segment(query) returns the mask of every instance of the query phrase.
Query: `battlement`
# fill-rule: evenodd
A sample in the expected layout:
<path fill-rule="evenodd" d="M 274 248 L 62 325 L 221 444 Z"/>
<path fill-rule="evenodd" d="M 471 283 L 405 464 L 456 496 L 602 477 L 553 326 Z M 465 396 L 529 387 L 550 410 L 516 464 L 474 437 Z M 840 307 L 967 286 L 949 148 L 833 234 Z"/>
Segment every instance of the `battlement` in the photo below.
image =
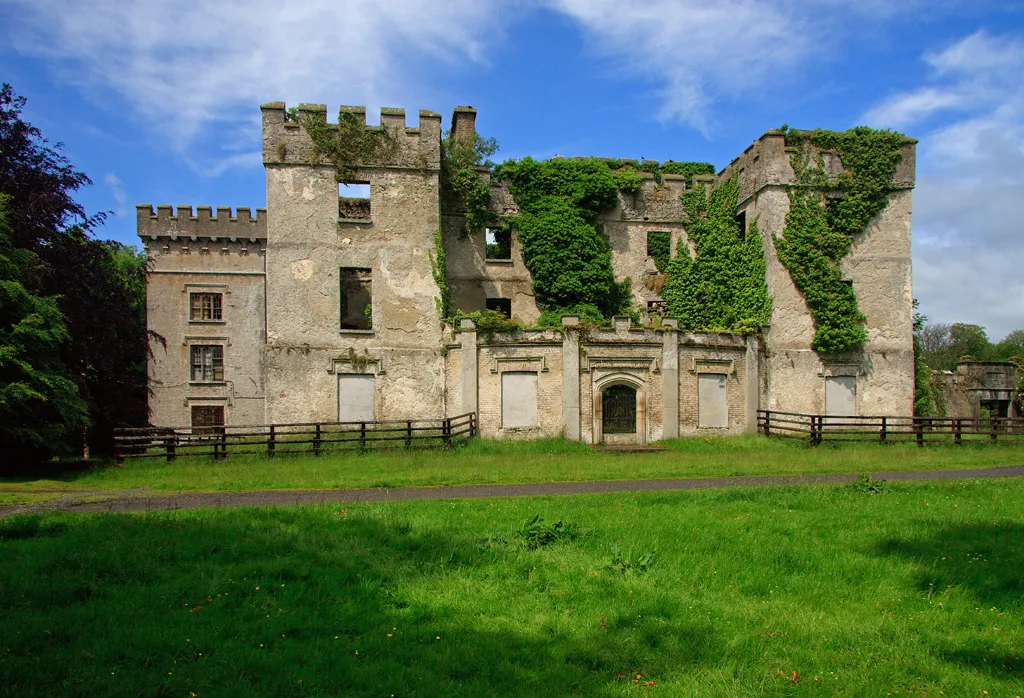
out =
<path fill-rule="evenodd" d="M 262 105 L 263 157 L 264 165 L 297 165 L 314 166 L 329 165 L 316 148 L 300 123 L 308 117 L 326 123 L 340 123 L 343 114 L 351 114 L 367 129 L 388 131 L 399 143 L 394 157 L 388 162 L 364 163 L 364 167 L 402 168 L 424 170 L 439 170 L 440 163 L 441 114 L 427 110 L 419 110 L 419 126 L 411 128 L 407 122 L 405 108 L 380 108 L 380 126 L 366 126 L 366 108 L 361 106 L 340 106 L 338 121 L 328 122 L 326 105 L 301 103 L 296 107 L 297 119 L 293 118 L 284 102 L 272 102 Z"/>
<path fill-rule="evenodd" d="M 197 206 L 194 213 L 192 205 L 180 205 L 175 208 L 169 205 L 157 205 L 155 214 L 152 204 L 137 205 L 137 233 L 143 240 L 167 237 L 174 239 L 182 238 L 220 240 L 265 240 L 267 236 L 267 209 L 257 208 L 255 218 L 249 207 L 239 207 L 233 215 L 231 207 L 216 207 L 217 216 L 213 216 L 213 206 Z"/>

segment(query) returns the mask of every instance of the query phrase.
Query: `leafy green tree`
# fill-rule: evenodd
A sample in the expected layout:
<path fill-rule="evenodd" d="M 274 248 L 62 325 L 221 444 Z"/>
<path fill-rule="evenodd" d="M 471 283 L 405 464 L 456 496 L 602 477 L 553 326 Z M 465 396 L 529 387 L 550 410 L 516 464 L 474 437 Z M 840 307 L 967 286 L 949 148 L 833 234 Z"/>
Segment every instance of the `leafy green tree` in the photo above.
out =
<path fill-rule="evenodd" d="M 10 85 L 0 86 L 0 195 L 6 196 L 8 268 L 19 270 L 17 280 L 27 294 L 55 304 L 61 319 L 53 318 L 52 335 L 38 338 L 59 355 L 45 366 L 53 374 L 63 369 L 63 378 L 75 385 L 92 418 L 88 437 L 91 450 L 103 452 L 112 449 L 112 427 L 146 424 L 146 362 L 148 347 L 145 319 L 145 258 L 119 243 L 97 241 L 90 236 L 107 214 L 87 216 L 82 206 L 73 199 L 73 192 L 92 182 L 60 153 L 61 144 L 51 145 L 39 130 L 20 118 L 26 99 L 15 95 Z M 66 423 L 59 410 L 53 413 L 53 452 L 79 451 L 85 432 L 81 428 L 73 435 L 59 425 Z M 12 319 L 27 309 L 25 296 L 18 295 Z"/>
<path fill-rule="evenodd" d="M 987 360 L 991 343 L 984 328 L 978 325 L 962 323 L 953 323 L 950 327 L 951 348 L 957 360 L 965 356 L 970 356 L 978 360 Z"/>
<path fill-rule="evenodd" d="M 914 407 L 914 416 L 931 416 L 936 414 L 936 407 L 931 386 L 932 370 L 926 362 L 921 346 L 920 336 L 924 328 L 927 317 L 920 313 L 916 312 L 918 305 L 917 299 L 913 299 L 913 307 L 915 311 L 913 317 L 913 341 L 915 376 Z"/>
<path fill-rule="evenodd" d="M 32 252 L 12 246 L 6 218 L 7 196 L 0 196 L 0 471 L 12 472 L 55 456 L 69 455 L 88 422 L 87 407 L 76 386 L 67 376 L 67 368 L 61 360 L 60 350 L 70 339 L 61 313 L 54 299 L 38 295 L 27 288 L 24 281 L 30 279 L 38 264 Z"/>

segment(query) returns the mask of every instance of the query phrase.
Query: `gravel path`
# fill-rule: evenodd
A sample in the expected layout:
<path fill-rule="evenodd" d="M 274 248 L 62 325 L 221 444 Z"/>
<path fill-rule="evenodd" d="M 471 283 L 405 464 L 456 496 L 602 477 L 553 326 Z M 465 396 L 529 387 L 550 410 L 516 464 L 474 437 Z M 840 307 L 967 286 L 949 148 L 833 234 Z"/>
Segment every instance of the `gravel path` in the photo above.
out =
<path fill-rule="evenodd" d="M 33 504 L 0 506 L 0 517 L 55 511 L 68 511 L 86 513 L 159 511 L 189 509 L 275 506 L 500 497 L 705 489 L 731 487 L 751 487 L 830 484 L 859 480 L 860 474 L 832 474 L 827 475 L 730 477 L 620 481 L 541 483 L 537 484 L 386 488 L 345 490 L 293 490 L 183 493 L 163 494 L 154 490 L 118 490 L 70 493 L 57 499 Z M 890 480 L 942 480 L 968 478 L 1024 477 L 1024 465 L 971 469 L 911 472 L 868 473 L 871 478 Z"/>

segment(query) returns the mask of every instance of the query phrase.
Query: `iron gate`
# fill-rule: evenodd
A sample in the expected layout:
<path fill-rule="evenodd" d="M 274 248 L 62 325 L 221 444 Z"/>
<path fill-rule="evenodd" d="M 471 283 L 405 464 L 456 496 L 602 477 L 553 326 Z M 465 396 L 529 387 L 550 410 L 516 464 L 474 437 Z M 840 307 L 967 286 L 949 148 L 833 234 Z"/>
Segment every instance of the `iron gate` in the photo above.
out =
<path fill-rule="evenodd" d="M 636 390 L 624 385 L 615 385 L 604 390 L 602 400 L 602 429 L 604 434 L 636 434 Z"/>

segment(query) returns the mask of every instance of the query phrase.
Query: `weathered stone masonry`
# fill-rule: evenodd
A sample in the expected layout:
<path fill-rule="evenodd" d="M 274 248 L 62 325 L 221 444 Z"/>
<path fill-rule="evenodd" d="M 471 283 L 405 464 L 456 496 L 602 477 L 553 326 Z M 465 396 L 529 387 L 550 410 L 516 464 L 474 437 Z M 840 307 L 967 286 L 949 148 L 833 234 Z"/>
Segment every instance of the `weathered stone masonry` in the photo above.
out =
<path fill-rule="evenodd" d="M 649 231 L 669 232 L 673 254 L 690 250 L 679 197 L 689 185 L 702 188 L 736 175 L 740 191 L 738 211 L 748 224 L 757 221 L 767 262 L 766 281 L 773 300 L 772 324 L 750 335 L 692 332 L 667 317 L 659 327 L 632 327 L 627 318 L 615 318 L 610 329 L 581 328 L 574 316 L 563 317 L 563 329 L 485 333 L 466 320 L 451 328 L 440 317 L 432 268 L 435 232 L 441 230 L 454 308 L 482 311 L 489 301 L 507 303 L 514 317 L 529 325 L 540 315 L 514 233 L 509 259 L 487 259 L 487 233 L 463 235 L 463 215 L 440 207 L 441 116 L 421 110 L 418 127 L 408 127 L 404 109 L 382 109 L 381 125 L 398 145 L 392 158 L 356 167 L 349 183 L 368 185 L 369 199 L 340 199 L 335 166 L 321 157 L 304 129 L 288 116 L 283 102 L 262 106 L 268 209 L 259 211 L 179 207 L 139 207 L 139 232 L 151 261 L 148 289 L 149 327 L 167 340 L 166 347 L 155 341 L 150 366 L 152 424 L 179 426 L 219 419 L 228 424 L 433 418 L 477 411 L 482 435 L 521 438 L 557 434 L 590 442 L 648 442 L 693 433 L 736 433 L 755 429 L 757 409 L 889 415 L 910 415 L 913 397 L 910 250 L 911 187 L 914 181 L 914 145 L 907 143 L 890 204 L 856 240 L 842 267 L 867 318 L 868 340 L 861 352 L 826 357 L 810 349 L 815 329 L 807 305 L 773 250 L 790 204 L 785 188 L 795 181 L 783 135 L 769 131 L 715 177 L 645 179 L 643 192 L 625 196 L 599 221 L 610 242 L 616 279 L 630 279 L 637 307 L 660 303 L 658 272 L 646 249 Z M 482 169 L 496 215 L 514 214 L 518 210 L 509 192 Z M 457 138 L 474 133 L 476 110 L 462 107 L 452 117 Z M 299 105 L 300 118 L 327 119 L 323 105 Z M 364 108 L 341 107 L 365 123 Z"/>

